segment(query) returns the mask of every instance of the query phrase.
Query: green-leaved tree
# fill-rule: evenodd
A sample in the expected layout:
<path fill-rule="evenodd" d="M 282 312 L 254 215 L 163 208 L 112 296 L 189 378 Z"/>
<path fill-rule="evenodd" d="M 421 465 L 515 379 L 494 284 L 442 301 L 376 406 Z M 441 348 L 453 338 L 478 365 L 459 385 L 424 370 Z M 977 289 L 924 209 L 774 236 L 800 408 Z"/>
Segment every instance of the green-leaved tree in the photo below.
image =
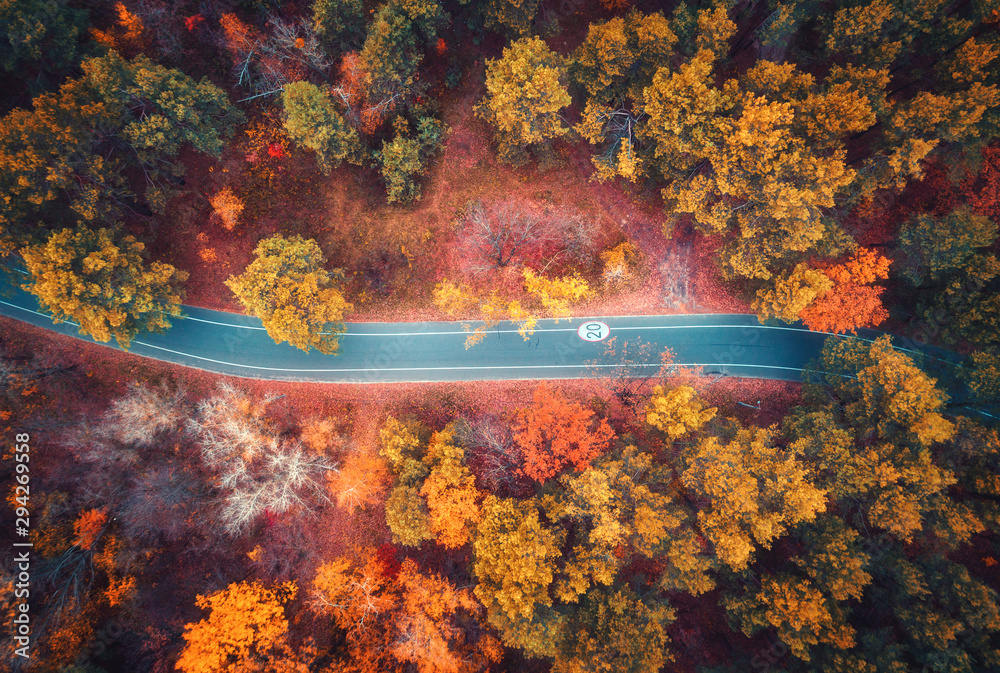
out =
<path fill-rule="evenodd" d="M 348 125 L 335 109 L 328 95 L 311 83 L 302 81 L 287 85 L 281 94 L 284 111 L 284 128 L 290 138 L 298 144 L 315 152 L 319 167 L 325 173 L 329 173 L 330 169 L 339 165 L 342 161 L 356 158 L 360 148 L 357 132 Z"/>

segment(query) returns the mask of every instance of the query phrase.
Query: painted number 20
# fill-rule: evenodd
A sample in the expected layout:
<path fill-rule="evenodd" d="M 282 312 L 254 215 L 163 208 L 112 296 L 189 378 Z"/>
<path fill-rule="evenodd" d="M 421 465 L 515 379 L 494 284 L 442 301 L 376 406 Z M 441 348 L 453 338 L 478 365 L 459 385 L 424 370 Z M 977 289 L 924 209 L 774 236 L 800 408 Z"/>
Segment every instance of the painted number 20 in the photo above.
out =
<path fill-rule="evenodd" d="M 610 328 L 606 323 L 598 321 L 590 321 L 580 325 L 577 331 L 579 337 L 585 341 L 594 342 L 602 341 L 607 338 L 610 333 Z"/>

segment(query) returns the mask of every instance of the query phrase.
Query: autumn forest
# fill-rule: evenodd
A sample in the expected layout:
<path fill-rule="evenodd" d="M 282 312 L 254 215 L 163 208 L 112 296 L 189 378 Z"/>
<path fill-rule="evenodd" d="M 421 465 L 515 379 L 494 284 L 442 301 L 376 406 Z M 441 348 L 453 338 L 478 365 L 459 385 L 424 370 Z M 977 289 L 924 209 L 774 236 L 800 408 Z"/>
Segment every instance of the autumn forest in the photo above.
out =
<path fill-rule="evenodd" d="M 0 0 L 0 285 L 26 290 L 47 314 L 114 350 L 0 316 L 0 460 L 4 483 L 0 611 L 11 626 L 0 668 L 35 673 L 745 673 L 986 673 L 1000 668 L 1000 3 L 987 0 Z M 483 349 L 493 329 L 508 322 L 529 342 L 545 318 L 749 313 L 766 326 L 801 325 L 828 338 L 797 381 L 739 378 L 676 363 L 674 353 L 616 335 L 605 352 L 623 364 L 586 379 L 330 384 L 229 377 L 129 354 L 142 333 L 170 333 L 188 305 L 256 317 L 272 341 L 338 358 L 346 323 L 456 321 L 466 349 Z M 638 373 L 628 363 L 653 359 L 658 366 Z"/>

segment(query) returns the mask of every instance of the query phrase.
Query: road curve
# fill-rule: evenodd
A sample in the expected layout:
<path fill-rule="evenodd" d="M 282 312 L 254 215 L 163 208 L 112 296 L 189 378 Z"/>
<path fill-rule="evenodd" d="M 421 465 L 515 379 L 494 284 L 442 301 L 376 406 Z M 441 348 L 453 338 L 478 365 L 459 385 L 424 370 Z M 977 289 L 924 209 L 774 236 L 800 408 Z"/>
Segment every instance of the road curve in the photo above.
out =
<path fill-rule="evenodd" d="M 742 314 L 697 314 L 658 316 L 611 316 L 539 321 L 535 334 L 526 342 L 511 323 L 503 323 L 476 346 L 465 350 L 466 333 L 461 322 L 348 323 L 346 334 L 341 336 L 339 353 L 331 356 L 274 343 L 255 317 L 184 306 L 185 317 L 172 320 L 174 326 L 163 334 L 141 334 L 132 342 L 129 353 L 221 374 L 275 380 L 352 383 L 474 381 L 479 380 L 564 379 L 618 374 L 623 361 L 606 355 L 606 343 L 584 341 L 577 333 L 578 326 L 596 320 L 606 322 L 616 346 L 646 344 L 647 356 L 630 360 L 636 371 L 656 371 L 662 349 L 671 348 L 677 365 L 700 366 L 708 374 L 798 381 L 804 364 L 818 354 L 828 333 L 811 332 L 799 326 L 760 325 L 755 316 Z M 55 323 L 40 307 L 32 294 L 7 286 L 7 293 L 0 297 L 0 314 L 93 343 L 94 339 L 79 335 L 75 323 Z M 860 337 L 872 339 L 879 333 L 865 330 Z"/>

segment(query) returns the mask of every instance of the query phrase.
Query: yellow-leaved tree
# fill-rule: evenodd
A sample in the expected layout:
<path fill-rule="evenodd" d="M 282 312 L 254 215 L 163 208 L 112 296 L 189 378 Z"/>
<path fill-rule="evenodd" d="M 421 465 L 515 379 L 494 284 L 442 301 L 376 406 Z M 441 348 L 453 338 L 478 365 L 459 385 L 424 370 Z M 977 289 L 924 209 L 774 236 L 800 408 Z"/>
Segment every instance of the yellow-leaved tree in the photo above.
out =
<path fill-rule="evenodd" d="M 703 554 L 687 513 L 667 490 L 671 479 L 670 470 L 654 462 L 651 455 L 629 445 L 624 450 L 602 457 L 580 474 L 563 476 L 564 492 L 544 499 L 549 518 L 558 519 L 577 532 L 577 542 L 567 556 L 565 566 L 554 587 L 555 594 L 563 601 L 572 602 L 598 584 L 611 585 L 619 570 L 635 557 L 657 558 L 662 565 L 660 585 L 663 589 L 684 591 L 697 595 L 713 589 L 714 581 L 707 573 L 715 564 L 711 557 Z"/>
<path fill-rule="evenodd" d="M 640 134 L 643 139 L 652 143 L 654 159 L 661 173 L 669 177 L 687 175 L 695 167 L 701 164 L 712 146 L 722 141 L 724 129 L 723 117 L 735 105 L 737 90 L 734 82 L 728 82 L 721 90 L 715 86 L 714 69 L 716 55 L 708 49 L 700 51 L 691 59 L 673 71 L 665 67 L 658 70 L 643 95 L 645 113 L 650 118 Z"/>
<path fill-rule="evenodd" d="M 244 202 L 227 186 L 215 194 L 210 200 L 215 215 L 218 216 L 224 228 L 228 231 L 233 230 L 239 221 L 239 217 L 244 208 Z"/>
<path fill-rule="evenodd" d="M 955 474 L 933 452 L 934 447 L 955 437 L 955 424 L 943 416 L 947 396 L 936 387 L 936 381 L 916 366 L 910 357 L 894 349 L 887 335 L 869 343 L 856 340 L 828 340 L 817 363 L 823 374 L 814 375 L 806 388 L 807 398 L 814 402 L 814 410 L 798 412 L 785 421 L 793 450 L 813 460 L 823 475 L 823 485 L 834 497 L 864 511 L 871 525 L 907 542 L 929 522 L 947 522 L 939 535 L 966 540 L 983 525 L 966 505 L 947 497 L 948 488 L 957 482 Z"/>
<path fill-rule="evenodd" d="M 752 306 L 761 321 L 776 319 L 791 323 L 799 320 L 799 314 L 818 298 L 823 296 L 833 288 L 834 282 L 820 271 L 809 267 L 807 263 L 799 263 L 793 270 L 771 277 L 769 284 L 757 291 L 757 297 Z"/>
<path fill-rule="evenodd" d="M 671 30 L 668 21 L 660 11 L 646 15 L 639 12 L 631 12 L 624 17 L 617 17 L 604 22 L 596 22 L 589 25 L 587 37 L 574 53 L 570 68 L 573 79 L 586 92 L 588 101 L 603 106 L 629 98 L 636 102 L 641 99 L 643 86 L 647 86 L 656 70 L 668 62 L 678 39 Z"/>
<path fill-rule="evenodd" d="M 657 69 L 669 63 L 677 38 L 670 27 L 670 23 L 660 11 L 646 15 L 633 10 L 625 16 L 591 24 L 586 39 L 574 53 L 570 66 L 571 76 L 586 93 L 586 100 L 581 122 L 574 129 L 593 145 L 604 145 L 603 151 L 591 158 L 597 170 L 592 179 L 605 180 L 620 175 L 634 182 L 643 174 L 646 161 L 640 141 L 642 118 L 640 107 L 643 89 L 649 85 Z"/>
<path fill-rule="evenodd" d="M 606 286 L 613 288 L 617 288 L 630 282 L 633 277 L 634 271 L 640 260 L 640 253 L 638 248 L 630 242 L 626 241 L 610 249 L 601 252 L 600 256 L 604 264 L 602 279 Z"/>
<path fill-rule="evenodd" d="M 571 317 L 570 304 L 576 303 L 592 297 L 594 293 L 585 280 L 577 276 L 570 276 L 558 278 L 547 278 L 539 275 L 528 269 L 523 269 L 524 286 L 528 294 L 537 298 L 548 315 L 557 319 Z"/>
<path fill-rule="evenodd" d="M 675 611 L 666 600 L 650 595 L 640 596 L 626 585 L 621 587 L 593 589 L 584 597 L 557 655 L 552 669 L 552 673 L 588 673 L 592 671 L 603 671 L 621 673 L 642 673 L 659 670 L 674 657 L 668 648 L 670 640 L 665 629 L 675 620 Z"/>
<path fill-rule="evenodd" d="M 72 320 L 80 324 L 80 332 L 104 343 L 113 337 L 126 349 L 134 337 L 142 331 L 160 332 L 170 327 L 169 316 L 179 316 L 183 292 L 180 286 L 188 274 L 162 262 L 146 263 L 143 244 L 130 235 L 121 235 L 109 229 L 93 230 L 80 226 L 52 233 L 45 243 L 23 248 L 21 254 L 31 278 L 25 289 L 38 297 L 41 306 L 50 311 L 57 322 Z"/>
<path fill-rule="evenodd" d="M 473 593 L 486 607 L 488 621 L 500 631 L 505 643 L 523 648 L 536 656 L 554 656 L 565 619 L 551 610 L 552 600 L 549 590 L 557 572 L 565 531 L 545 526 L 540 519 L 538 505 L 533 501 L 498 498 L 491 495 L 483 502 L 483 513 L 473 545 L 475 558 L 472 569 L 478 581 Z"/>
<path fill-rule="evenodd" d="M 809 465 L 798 459 L 795 452 L 777 447 L 773 441 L 776 429 L 747 428 L 739 430 L 733 440 L 725 441 L 713 436 L 702 439 L 684 455 L 685 469 L 681 476 L 684 486 L 704 505 L 697 515 L 704 533 L 715 546 L 716 553 L 720 560 L 735 570 L 743 570 L 751 562 L 756 544 L 767 548 L 791 527 L 803 521 L 810 521 L 826 509 L 826 492 L 814 485 Z"/>
<path fill-rule="evenodd" d="M 477 109 L 478 114 L 494 128 L 494 136 L 501 159 L 516 164 L 526 161 L 526 149 L 533 146 L 538 147 L 565 134 L 569 130 L 559 112 L 572 102 L 567 89 L 567 69 L 563 58 L 551 50 L 539 37 L 527 37 L 515 41 L 505 48 L 501 59 L 487 60 L 486 83 L 486 96 Z"/>
<path fill-rule="evenodd" d="M 749 636 L 762 628 L 774 627 L 782 641 L 786 643 L 793 654 L 806 661 L 810 660 L 810 648 L 822 642 L 831 644 L 840 649 L 848 649 L 854 646 L 854 629 L 843 622 L 843 615 L 832 613 L 824 594 L 807 579 L 784 573 L 764 577 L 759 592 L 740 601 L 731 601 L 725 606 L 740 617 L 742 630 Z"/>
<path fill-rule="evenodd" d="M 809 661 L 813 647 L 822 643 L 843 651 L 855 645 L 855 630 L 848 622 L 850 611 L 849 600 L 861 600 L 865 588 L 873 579 L 866 569 L 872 557 L 861 548 L 860 535 L 837 517 L 825 517 L 806 527 L 801 542 L 807 553 L 792 560 L 798 571 L 764 575 L 759 586 L 739 597 L 729 596 L 723 599 L 724 607 L 738 620 L 741 630 L 749 637 L 766 628 L 774 628 L 778 636 L 798 658 Z"/>
<path fill-rule="evenodd" d="M 715 86 L 715 54 L 707 47 L 674 72 L 661 69 L 645 92 L 645 110 L 650 118 L 646 133 L 654 145 L 654 154 L 664 175 L 675 179 L 662 192 L 677 212 L 693 214 L 696 224 L 708 234 L 727 234 L 730 238 L 720 257 L 726 276 L 769 279 L 775 266 L 788 257 L 815 249 L 834 254 L 841 252 L 844 244 L 824 214 L 835 204 L 834 198 L 851 184 L 855 174 L 846 164 L 845 137 L 870 127 L 876 121 L 868 97 L 848 82 L 817 83 L 812 76 L 798 71 L 792 66 L 761 61 L 740 82 L 729 80 L 720 88 Z"/>
<path fill-rule="evenodd" d="M 446 279 L 436 285 L 432 293 L 434 304 L 448 315 L 454 317 L 476 315 L 482 323 L 474 327 L 466 323 L 463 328 L 471 333 L 464 344 L 467 349 L 483 340 L 501 321 L 510 320 L 517 325 L 519 334 L 527 341 L 534 332 L 539 317 L 551 317 L 557 320 L 571 317 L 571 304 L 591 298 L 595 294 L 587 281 L 577 276 L 546 278 L 525 267 L 522 272 L 527 302 L 502 296 L 499 292 L 493 291 L 486 294 L 478 294 L 464 285 L 455 283 Z"/>
<path fill-rule="evenodd" d="M 675 440 L 692 431 L 696 431 L 715 416 L 717 409 L 713 407 L 708 407 L 698 398 L 695 390 L 689 386 L 679 386 L 668 389 L 658 385 L 654 387 L 653 394 L 647 403 L 645 412 L 647 423 L 666 434 L 669 440 Z"/>
<path fill-rule="evenodd" d="M 334 107 L 330 95 L 309 82 L 301 81 L 287 84 L 281 92 L 284 115 L 284 128 L 289 138 L 297 144 L 315 152 L 318 166 L 326 174 L 344 160 L 357 161 L 360 145 L 356 130 L 348 125 Z"/>
<path fill-rule="evenodd" d="M 325 258 L 317 243 L 313 240 L 296 235 L 286 238 L 279 233 L 260 242 L 254 252 L 257 257 L 240 276 L 232 276 L 225 282 L 250 312 L 260 318 L 269 335 L 278 343 L 286 341 L 303 351 L 313 347 L 325 354 L 335 353 L 338 347 L 337 335 L 344 331 L 343 314 L 353 307 L 333 285 L 333 279 L 342 275 L 339 270 L 328 271 L 323 268 Z"/>

